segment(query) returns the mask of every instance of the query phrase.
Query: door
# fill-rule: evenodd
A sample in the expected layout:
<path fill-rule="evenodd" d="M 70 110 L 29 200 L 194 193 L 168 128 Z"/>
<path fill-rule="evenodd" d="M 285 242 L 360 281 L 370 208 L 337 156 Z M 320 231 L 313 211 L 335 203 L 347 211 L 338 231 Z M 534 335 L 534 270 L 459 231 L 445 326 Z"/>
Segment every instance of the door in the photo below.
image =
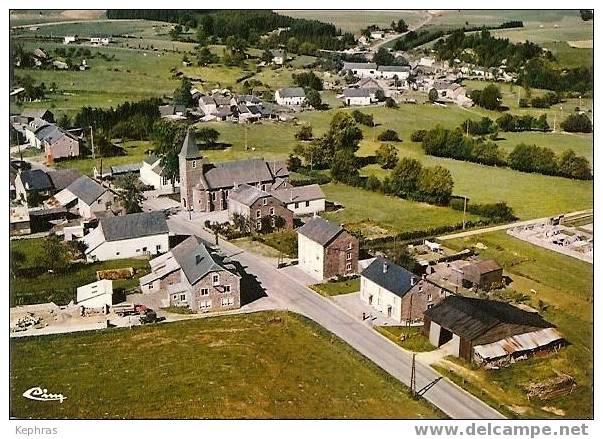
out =
<path fill-rule="evenodd" d="M 373 297 L 371 294 L 368 298 L 368 301 L 369 305 L 372 305 Z"/>
<path fill-rule="evenodd" d="M 387 308 L 387 317 L 390 318 L 391 318 L 392 314 L 392 308 L 393 307 L 389 306 Z"/>

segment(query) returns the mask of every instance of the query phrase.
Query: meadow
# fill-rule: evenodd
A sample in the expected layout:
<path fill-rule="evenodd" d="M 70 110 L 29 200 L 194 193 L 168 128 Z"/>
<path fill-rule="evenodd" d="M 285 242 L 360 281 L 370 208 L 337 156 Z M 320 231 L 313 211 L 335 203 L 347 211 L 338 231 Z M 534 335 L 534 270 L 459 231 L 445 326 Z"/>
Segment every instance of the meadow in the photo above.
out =
<path fill-rule="evenodd" d="M 10 395 L 10 416 L 15 418 L 82 419 L 251 419 L 349 419 L 360 418 L 425 419 L 444 418 L 443 414 L 421 400 L 412 400 L 408 389 L 337 338 L 306 318 L 286 312 L 263 312 L 252 314 L 199 319 L 127 329 L 114 329 L 74 334 L 11 340 Z M 23 391 L 39 384 L 67 396 L 62 404 L 42 404 L 22 398 Z"/>
<path fill-rule="evenodd" d="M 514 282 L 509 287 L 525 296 L 525 303 L 539 310 L 545 318 L 555 324 L 570 344 L 554 354 L 541 358 L 532 358 L 498 370 L 475 369 L 458 359 L 438 369 L 459 383 L 463 377 L 469 390 L 473 389 L 480 396 L 492 401 L 495 406 L 501 404 L 518 417 L 547 418 L 561 416 L 580 419 L 592 418 L 593 346 L 593 266 L 588 263 L 535 246 L 507 235 L 504 231 L 445 241 L 447 246 L 459 250 L 480 244 L 481 249 L 476 249 L 482 258 L 495 258 Z M 525 387 L 529 384 L 554 376 L 556 372 L 569 374 L 576 379 L 578 386 L 570 395 L 560 397 L 552 401 L 527 400 Z"/>

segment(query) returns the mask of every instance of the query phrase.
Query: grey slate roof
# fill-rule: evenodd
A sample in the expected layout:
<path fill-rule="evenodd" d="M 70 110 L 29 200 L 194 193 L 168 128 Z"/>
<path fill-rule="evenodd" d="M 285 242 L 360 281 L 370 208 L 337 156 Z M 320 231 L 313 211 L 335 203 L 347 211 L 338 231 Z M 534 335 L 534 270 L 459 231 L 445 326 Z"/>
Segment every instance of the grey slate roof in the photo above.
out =
<path fill-rule="evenodd" d="M 268 182 L 273 180 L 273 175 L 266 161 L 262 159 L 250 159 L 245 160 L 217 163 L 213 164 L 203 173 L 208 186 L 206 189 L 214 189 L 231 187 L 237 184 L 264 182 Z M 282 168 L 277 168 L 282 174 Z"/>
<path fill-rule="evenodd" d="M 478 340 L 498 325 L 504 325 L 508 329 L 503 333 L 499 332 L 500 339 L 523 332 L 529 332 L 535 328 L 546 328 L 554 326 L 536 313 L 525 311 L 507 303 L 492 300 L 455 296 L 450 296 L 424 313 L 434 322 L 460 336 L 469 340 Z M 486 342 L 496 341 L 491 339 Z"/>
<path fill-rule="evenodd" d="M 285 97 L 305 97 L 305 92 L 303 88 L 301 87 L 291 87 L 287 88 L 283 88 L 278 90 L 279 96 L 284 98 Z"/>
<path fill-rule="evenodd" d="M 160 158 L 152 154 L 149 155 L 142 161 L 150 165 L 153 165 Z"/>
<path fill-rule="evenodd" d="M 48 109 L 42 108 L 40 109 L 24 109 L 21 114 L 21 116 L 35 119 L 37 118 L 42 119 L 48 114 L 52 114 Z"/>
<path fill-rule="evenodd" d="M 298 186 L 285 189 L 280 189 L 272 191 L 269 193 L 284 203 L 300 202 L 309 201 L 320 199 L 324 199 L 325 197 L 323 192 L 318 184 L 311 184 L 313 185 Z"/>
<path fill-rule="evenodd" d="M 199 238 L 195 236 L 191 236 L 177 246 L 173 248 L 171 252 L 183 271 L 189 283 L 193 285 L 209 273 L 212 272 L 225 270 L 225 268 L 215 261 L 213 257 Z"/>
<path fill-rule="evenodd" d="M 410 66 L 397 66 L 393 65 L 395 66 L 378 66 L 377 70 L 379 71 L 390 72 L 409 72 L 410 70 Z"/>
<path fill-rule="evenodd" d="M 140 162 L 136 163 L 119 165 L 115 165 L 110 167 L 111 173 L 112 175 L 116 175 L 128 173 L 134 173 L 139 171 L 142 166 L 143 165 Z"/>
<path fill-rule="evenodd" d="M 160 211 L 129 214 L 123 216 L 109 217 L 100 219 L 100 226 L 104 235 L 105 241 L 114 241 L 137 238 L 162 234 L 167 234 L 169 231 L 164 213 Z"/>
<path fill-rule="evenodd" d="M 371 263 L 371 264 L 362 271 L 361 276 L 368 279 L 385 289 L 400 297 L 404 297 L 409 290 L 414 286 L 411 281 L 412 278 L 418 279 L 414 274 L 402 267 L 392 262 L 385 258 L 378 256 Z"/>
<path fill-rule="evenodd" d="M 47 171 L 47 173 L 53 185 L 55 190 L 62 190 L 71 184 L 81 176 L 81 174 L 78 170 L 74 169 L 54 169 Z"/>
<path fill-rule="evenodd" d="M 32 169 L 28 170 L 25 170 L 20 173 L 20 177 L 22 182 L 24 186 L 27 190 L 48 190 L 53 188 L 52 183 L 46 172 L 40 169 Z"/>
<path fill-rule="evenodd" d="M 230 191 L 229 199 L 236 201 L 246 206 L 250 206 L 258 200 L 258 199 L 270 196 L 268 193 L 254 186 L 251 186 L 247 184 L 241 184 L 236 188 Z"/>
<path fill-rule="evenodd" d="M 86 175 L 85 175 L 80 177 L 67 187 L 68 190 L 79 199 L 88 205 L 90 205 L 108 190 Z"/>
<path fill-rule="evenodd" d="M 65 132 L 55 125 L 50 124 L 40 129 L 36 132 L 36 137 L 41 140 L 46 142 L 51 145 L 61 139 L 62 137 L 67 136 L 75 140 L 73 136 Z"/>
<path fill-rule="evenodd" d="M 344 90 L 343 91 L 343 95 L 346 97 L 366 97 L 366 98 L 370 97 L 371 91 L 370 89 L 366 88 L 348 88 Z"/>
<path fill-rule="evenodd" d="M 368 69 L 373 69 L 373 70 L 377 69 L 377 64 L 375 63 L 360 63 L 348 62 L 344 62 L 343 69 L 343 70 L 347 70 Z"/>
<path fill-rule="evenodd" d="M 337 224 L 328 221 L 320 217 L 314 217 L 297 230 L 298 233 L 323 246 L 327 245 L 331 241 L 344 231 L 343 227 Z"/>
<path fill-rule="evenodd" d="M 200 158 L 199 150 L 196 143 L 195 134 L 190 128 L 186 135 L 184 140 L 183 145 L 179 154 L 182 157 L 186 159 L 196 159 Z"/>

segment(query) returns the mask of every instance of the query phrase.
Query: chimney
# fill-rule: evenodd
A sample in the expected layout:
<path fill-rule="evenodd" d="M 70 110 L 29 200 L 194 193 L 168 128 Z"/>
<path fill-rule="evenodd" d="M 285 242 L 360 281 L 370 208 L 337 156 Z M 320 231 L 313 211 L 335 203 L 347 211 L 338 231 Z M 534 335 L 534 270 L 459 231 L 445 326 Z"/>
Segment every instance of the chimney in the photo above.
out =
<path fill-rule="evenodd" d="M 196 257 L 196 264 L 199 264 L 203 258 L 202 257 L 201 255 L 197 254 Z"/>
<path fill-rule="evenodd" d="M 417 282 L 417 278 L 413 276 L 411 278 L 411 286 L 414 286 Z"/>
<path fill-rule="evenodd" d="M 383 273 L 387 273 L 388 269 L 388 265 L 385 261 L 383 264 Z"/>

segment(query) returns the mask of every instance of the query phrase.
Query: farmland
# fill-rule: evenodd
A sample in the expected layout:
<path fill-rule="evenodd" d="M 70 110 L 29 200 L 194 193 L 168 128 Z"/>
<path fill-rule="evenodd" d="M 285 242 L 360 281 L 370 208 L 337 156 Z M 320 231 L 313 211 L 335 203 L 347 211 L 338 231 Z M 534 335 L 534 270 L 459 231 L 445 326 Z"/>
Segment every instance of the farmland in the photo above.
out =
<path fill-rule="evenodd" d="M 169 418 L 193 419 L 306 418 L 442 418 L 441 414 L 423 401 L 414 401 L 405 387 L 332 335 L 305 318 L 289 313 L 266 312 L 254 314 L 193 320 L 149 327 L 109 330 L 69 335 L 39 337 L 11 341 L 11 418 L 60 418 L 146 419 Z M 23 390 L 42 383 L 64 393 L 67 398 L 62 404 L 40 404 L 22 397 Z"/>

